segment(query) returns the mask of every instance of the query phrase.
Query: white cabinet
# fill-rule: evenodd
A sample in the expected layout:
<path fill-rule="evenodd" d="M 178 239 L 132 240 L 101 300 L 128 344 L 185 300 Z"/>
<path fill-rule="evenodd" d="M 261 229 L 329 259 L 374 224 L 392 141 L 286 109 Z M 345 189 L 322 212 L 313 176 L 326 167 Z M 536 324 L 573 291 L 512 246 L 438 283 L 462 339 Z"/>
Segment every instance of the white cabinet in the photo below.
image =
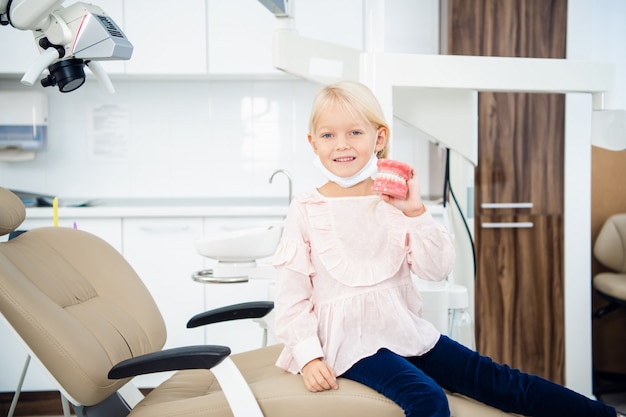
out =
<path fill-rule="evenodd" d="M 167 75 L 279 75 L 283 73 L 274 68 L 272 62 L 273 35 L 279 24 L 276 17 L 257 0 L 187 0 L 174 4 L 169 2 L 144 0 L 99 0 L 94 3 L 103 9 L 120 27 L 134 46 L 133 57 L 127 61 L 103 61 L 104 69 L 110 74 Z M 365 13 L 363 0 L 297 0 L 293 2 L 295 28 L 300 35 L 361 50 L 365 48 Z M 385 5 L 384 47 L 386 52 L 415 53 L 439 53 L 439 0 L 398 0 Z M 31 32 L 1 27 L 2 41 L 0 45 L 0 73 L 24 74 L 39 54 Z"/>
<path fill-rule="evenodd" d="M 204 325 L 205 340 L 206 344 L 229 346 L 233 354 L 259 348 L 263 345 L 263 328 L 254 320 L 248 319 Z M 269 299 L 269 286 L 271 282 L 265 279 L 251 279 L 247 282 L 243 283 L 213 284 L 195 283 L 198 287 L 202 286 L 206 297 L 206 310 L 251 301 L 264 301 Z"/>
<path fill-rule="evenodd" d="M 0 378 L 0 392 L 14 392 L 18 384 L 28 353 L 23 343 L 3 318 L 0 321 L 0 358 L 2 358 L 0 364 L 1 369 Z M 24 381 L 22 389 L 28 391 L 54 390 L 55 386 L 52 379 L 40 364 L 36 360 L 31 360 Z"/>
<path fill-rule="evenodd" d="M 295 0 L 294 5 L 295 27 L 300 36 L 311 38 L 361 50 L 364 48 L 364 2 L 360 0 Z"/>
<path fill-rule="evenodd" d="M 215 324 L 192 329 L 186 329 L 186 322 L 196 314 L 208 310 L 246 301 L 268 300 L 270 280 L 253 280 L 239 284 L 205 284 L 194 281 L 191 277 L 195 272 L 212 267 L 216 263 L 198 255 L 194 247 L 194 241 L 202 236 L 266 224 L 280 218 L 262 218 L 236 219 L 224 217 L 206 218 L 191 217 L 187 218 L 124 218 L 123 223 L 123 254 L 142 279 L 154 298 L 166 323 L 168 336 L 165 348 L 202 344 L 216 344 L 229 346 L 234 353 L 261 347 L 263 332 L 260 326 L 252 320 L 244 320 Z M 152 387 L 167 377 L 169 373 L 137 377 L 134 382 L 141 387 Z"/>
<path fill-rule="evenodd" d="M 180 2 L 169 2 L 146 0 L 126 0 L 124 4 L 125 34 L 134 46 L 133 56 L 126 64 L 126 73 L 131 74 L 207 74 L 206 0 L 187 0 Z"/>
<path fill-rule="evenodd" d="M 395 0 L 384 2 L 384 10 L 380 12 L 382 16 L 372 16 L 374 26 L 378 17 L 382 17 L 384 24 L 384 31 L 377 27 L 373 27 L 373 32 L 383 38 L 373 40 L 377 42 L 382 41 L 385 52 L 396 53 L 439 54 L 439 0 Z M 312 38 L 360 50 L 365 50 L 367 46 L 364 42 L 368 35 L 367 31 L 365 3 L 361 0 L 296 0 L 294 3 L 295 27 L 300 36 Z"/>
<path fill-rule="evenodd" d="M 396 0 L 385 2 L 385 13 L 384 50 L 389 53 L 434 54 L 440 54 L 439 40 L 440 34 L 440 0 Z"/>
<path fill-rule="evenodd" d="M 208 0 L 208 66 L 210 74 L 278 74 L 282 73 L 274 68 L 272 62 L 272 43 L 273 35 L 276 25 L 276 18 L 257 0 Z"/>
<path fill-rule="evenodd" d="M 202 331 L 186 329 L 186 322 L 194 315 L 200 312 L 204 304 L 204 296 L 198 289 L 191 277 L 193 271 L 202 268 L 202 259 L 194 252 L 193 241 L 202 234 L 202 218 L 134 218 L 124 220 L 124 256 L 142 279 L 154 298 L 165 320 L 168 334 L 166 347 L 175 347 L 203 343 Z"/>
<path fill-rule="evenodd" d="M 249 74 L 274 75 L 283 73 L 272 66 L 273 35 L 279 24 L 276 17 L 257 0 L 208 0 L 207 26 L 208 36 L 208 74 Z M 335 0 L 297 0 L 294 4 L 295 28 L 300 35 L 359 49 L 363 49 L 363 0 L 346 0 L 339 2 Z"/>
<path fill-rule="evenodd" d="M 243 302 L 271 300 L 270 287 L 273 281 L 273 269 L 268 258 L 257 260 L 258 268 L 241 268 L 242 274 L 249 276 L 249 281 L 241 283 L 194 283 L 203 289 L 205 294 L 204 310 L 209 310 Z M 213 324 L 205 326 L 205 343 L 230 346 L 232 352 L 236 353 L 254 349 L 261 347 L 263 342 L 263 328 L 254 320 L 247 319 Z M 238 219 L 217 217 L 204 219 L 204 230 L 205 236 L 232 231 L 261 227 L 281 221 L 281 217 L 261 217 L 239 218 Z M 205 269 L 211 269 L 216 265 L 216 261 L 205 258 Z"/>
<path fill-rule="evenodd" d="M 203 344 L 204 340 L 203 329 L 186 329 L 186 323 L 192 316 L 202 311 L 204 303 L 204 294 L 191 278 L 192 272 L 202 268 L 202 259 L 194 253 L 193 240 L 202 235 L 202 218 L 124 218 L 123 223 L 123 239 L 124 255 L 142 279 L 153 297 L 165 321 L 167 332 L 167 340 L 165 348 Z M 171 373 L 138 376 L 134 381 L 138 387 L 154 387 L 168 377 Z"/>
<path fill-rule="evenodd" d="M 59 217 L 59 227 L 75 228 L 86 231 L 101 238 L 114 247 L 118 252 L 122 253 L 122 222 L 121 218 L 84 218 L 77 220 L 65 217 Z M 31 219 L 27 218 L 17 230 L 29 230 L 35 228 L 53 226 L 52 218 L 48 219 L 38 218 Z"/>
<path fill-rule="evenodd" d="M 273 67 L 273 35 L 279 25 L 278 19 L 257 0 L 208 0 L 208 61 L 210 74 L 248 74 L 275 75 L 283 73 Z M 300 35 L 359 49 L 363 48 L 363 7 L 362 0 L 347 0 L 339 2 L 332 0 L 297 0 L 294 4 L 295 28 Z"/>

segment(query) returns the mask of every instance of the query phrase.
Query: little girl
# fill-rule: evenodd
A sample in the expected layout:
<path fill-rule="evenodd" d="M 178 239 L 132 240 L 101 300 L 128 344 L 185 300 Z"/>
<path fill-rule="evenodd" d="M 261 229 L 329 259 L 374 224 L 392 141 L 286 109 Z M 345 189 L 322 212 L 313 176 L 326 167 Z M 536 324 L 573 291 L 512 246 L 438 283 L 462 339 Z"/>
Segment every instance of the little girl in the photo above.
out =
<path fill-rule="evenodd" d="M 460 393 L 505 411 L 532 416 L 619 416 L 615 409 L 534 375 L 529 375 L 496 363 L 439 333 L 433 325 L 421 317 L 422 301 L 411 279 L 411 272 L 423 279 L 440 282 L 450 273 L 454 260 L 453 238 L 444 227 L 434 220 L 422 202 L 419 184 L 414 174 L 408 182 L 408 196 L 403 200 L 371 192 L 377 158 L 386 158 L 389 134 L 380 105 L 368 88 L 356 82 L 342 82 L 324 87 L 313 100 L 308 139 L 316 155 L 315 164 L 329 180 L 320 188 L 296 197 L 290 207 L 281 242 L 273 260 L 278 276 L 275 298 L 275 329 L 277 337 L 285 346 L 276 365 L 293 373 L 301 373 L 307 389 L 314 392 L 338 389 L 337 376 L 354 380 L 373 388 L 399 405 L 407 416 L 450 416 L 445 389 Z"/>

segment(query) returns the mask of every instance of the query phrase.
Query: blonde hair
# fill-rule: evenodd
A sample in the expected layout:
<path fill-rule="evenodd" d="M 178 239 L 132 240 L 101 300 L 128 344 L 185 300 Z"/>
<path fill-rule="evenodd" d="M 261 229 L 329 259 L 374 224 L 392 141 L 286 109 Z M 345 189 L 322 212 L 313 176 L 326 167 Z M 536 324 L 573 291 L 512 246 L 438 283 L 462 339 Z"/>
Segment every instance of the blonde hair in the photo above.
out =
<path fill-rule="evenodd" d="M 387 131 L 387 140 L 383 148 L 375 154 L 379 158 L 386 158 L 388 153 L 389 143 L 389 127 L 385 120 L 381 105 L 369 88 L 363 84 L 351 81 L 341 81 L 324 87 L 316 94 L 313 102 L 311 114 L 309 122 L 309 133 L 313 134 L 321 112 L 330 105 L 337 104 L 349 113 L 353 114 L 355 118 L 361 118 L 372 124 L 377 130 L 382 127 Z"/>

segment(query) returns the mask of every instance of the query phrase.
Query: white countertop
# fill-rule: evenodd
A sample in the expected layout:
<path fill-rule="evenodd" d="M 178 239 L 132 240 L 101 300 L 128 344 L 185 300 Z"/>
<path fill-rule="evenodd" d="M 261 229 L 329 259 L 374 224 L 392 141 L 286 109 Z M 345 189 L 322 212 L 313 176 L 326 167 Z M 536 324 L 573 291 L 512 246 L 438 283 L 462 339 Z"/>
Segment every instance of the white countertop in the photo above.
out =
<path fill-rule="evenodd" d="M 82 218 L 122 218 L 139 217 L 144 218 L 157 217 L 265 217 L 287 216 L 288 206 L 285 199 L 263 198 L 224 198 L 222 199 L 118 199 L 96 200 L 90 201 L 87 206 L 76 207 L 69 202 L 67 206 L 61 204 L 58 210 L 59 218 L 69 217 L 77 219 Z M 26 217 L 31 219 L 40 218 L 53 218 L 53 207 L 31 207 L 26 209 Z"/>
<path fill-rule="evenodd" d="M 59 218 L 139 218 L 162 217 L 278 217 L 287 216 L 288 206 L 284 198 L 222 198 L 220 199 L 119 199 L 93 200 L 89 205 L 78 207 L 70 205 L 61 205 L 58 210 Z M 53 207 L 31 207 L 26 209 L 26 219 L 53 218 Z M 440 216 L 443 209 L 441 204 L 426 202 L 428 208 L 434 216 Z"/>

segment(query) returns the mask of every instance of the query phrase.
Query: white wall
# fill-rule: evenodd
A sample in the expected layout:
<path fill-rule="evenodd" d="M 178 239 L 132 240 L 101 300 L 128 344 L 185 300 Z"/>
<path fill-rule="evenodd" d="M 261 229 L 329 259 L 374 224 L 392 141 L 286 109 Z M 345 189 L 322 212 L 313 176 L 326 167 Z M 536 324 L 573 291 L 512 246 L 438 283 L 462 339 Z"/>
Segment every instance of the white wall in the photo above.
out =
<path fill-rule="evenodd" d="M 591 314 L 591 150 L 590 142 L 591 124 L 591 96 L 583 94 L 568 94 L 566 99 L 565 196 L 564 232 L 565 244 L 565 305 L 566 327 L 565 331 L 566 359 L 565 374 L 568 386 L 591 397 L 592 387 L 591 373 L 592 365 Z M 626 13 L 626 2 L 619 0 L 568 0 L 567 58 L 575 60 L 590 60 L 615 63 L 617 92 L 612 103 L 617 108 L 626 108 L 626 52 L 623 47 L 623 41 L 626 37 L 626 28 L 622 23 Z"/>
<path fill-rule="evenodd" d="M 95 81 L 89 81 L 73 93 L 61 94 L 55 89 L 45 89 L 49 103 L 49 133 L 48 148 L 38 153 L 33 161 L 21 162 L 0 162 L 0 183 L 5 187 L 54 195 L 64 198 L 207 197 L 281 197 L 287 194 L 286 179 L 277 177 L 271 185 L 268 180 L 274 170 L 284 168 L 292 173 L 294 192 L 304 191 L 322 182 L 322 178 L 312 167 L 312 152 L 306 138 L 310 105 L 318 84 L 297 80 L 258 81 L 157 80 L 114 80 L 116 94 L 106 94 Z M 395 156 L 416 166 L 424 184 L 424 193 L 428 195 L 428 149 L 425 142 L 415 140 L 417 133 L 397 122 L 393 133 Z M 111 106 L 121 118 L 121 123 L 113 128 L 111 138 L 117 137 L 117 144 L 109 146 L 115 153 L 108 155 L 95 151 L 94 144 L 102 145 L 103 128 L 95 117 L 103 114 L 103 106 Z M 25 87 L 14 81 L 0 80 L 0 90 L 43 89 L 39 86 Z"/>

